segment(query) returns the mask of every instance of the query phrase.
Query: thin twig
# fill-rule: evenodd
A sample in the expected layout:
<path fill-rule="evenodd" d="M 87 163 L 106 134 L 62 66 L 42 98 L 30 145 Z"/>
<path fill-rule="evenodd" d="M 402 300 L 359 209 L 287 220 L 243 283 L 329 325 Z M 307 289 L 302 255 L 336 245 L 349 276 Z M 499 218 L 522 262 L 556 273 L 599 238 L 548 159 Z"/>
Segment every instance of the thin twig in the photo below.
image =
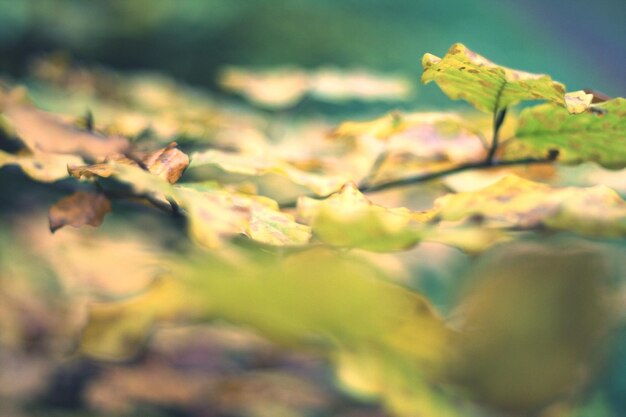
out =
<path fill-rule="evenodd" d="M 469 170 L 478 169 L 488 169 L 509 166 L 522 165 L 541 164 L 554 162 L 558 156 L 558 153 L 551 153 L 545 158 L 526 158 L 504 161 L 485 160 L 481 161 L 462 164 L 456 166 L 449 169 L 412 176 L 371 185 L 366 184 L 359 187 L 359 191 L 363 193 L 370 193 L 377 192 L 393 188 L 398 188 L 413 185 Z M 292 208 L 296 206 L 298 200 L 293 200 L 280 204 L 280 208 Z M 317 199 L 323 199 L 328 197 L 334 193 L 322 196 L 308 196 Z"/>
<path fill-rule="evenodd" d="M 168 214 L 181 215 L 180 210 L 175 211 L 170 203 L 162 200 L 160 200 L 149 194 L 137 194 L 129 192 L 122 191 L 104 190 L 104 194 L 111 200 L 122 199 L 138 199 L 145 200 L 153 206 L 158 209 Z"/>
<path fill-rule="evenodd" d="M 368 173 L 360 182 L 358 187 L 364 187 L 371 183 L 379 173 L 382 166 L 387 159 L 389 155 L 389 151 L 382 151 L 378 156 L 372 165 Z"/>

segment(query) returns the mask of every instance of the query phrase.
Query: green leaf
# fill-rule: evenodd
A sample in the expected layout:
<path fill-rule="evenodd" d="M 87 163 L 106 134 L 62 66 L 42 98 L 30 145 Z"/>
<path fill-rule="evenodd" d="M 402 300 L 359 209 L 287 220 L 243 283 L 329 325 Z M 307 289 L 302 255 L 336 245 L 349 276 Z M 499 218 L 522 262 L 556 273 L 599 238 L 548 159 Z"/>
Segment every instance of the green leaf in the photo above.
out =
<path fill-rule="evenodd" d="M 504 149 L 503 154 L 505 158 L 526 157 L 544 157 L 551 150 L 559 150 L 558 161 L 568 164 L 575 164 L 588 161 L 592 161 L 608 168 L 618 169 L 626 167 L 626 98 L 617 98 L 593 106 L 590 111 L 577 115 L 570 115 L 565 109 L 549 104 L 545 104 L 525 109 L 521 114 L 516 132 L 515 139 L 511 140 L 503 145 Z"/>
<path fill-rule="evenodd" d="M 527 180 L 511 174 L 491 185 L 480 190 L 447 195 L 436 200 L 434 210 L 438 212 L 437 217 L 446 220 L 456 221 L 478 216 L 497 226 L 531 229 L 543 226 L 560 230 L 567 230 L 590 236 L 619 237 L 626 235 L 626 203 L 614 190 L 602 185 L 586 188 L 565 187 L 559 188 Z"/>
<path fill-rule="evenodd" d="M 173 321 L 223 319 L 232 323 L 252 327 L 273 340 L 291 346 L 314 347 L 337 364 L 339 377 L 343 385 L 355 393 L 381 399 L 399 415 L 452 416 L 451 406 L 442 400 L 445 387 L 440 384 L 446 357 L 451 351 L 455 333 L 445 325 L 422 296 L 388 281 L 387 277 L 362 258 L 338 253 L 327 248 L 316 248 L 281 257 L 258 251 L 231 253 L 230 262 L 208 254 L 185 259 L 184 263 L 176 267 L 178 278 L 164 277 L 145 293 L 120 302 L 94 304 L 80 344 L 81 350 L 91 356 L 110 359 L 126 359 L 137 353 L 154 325 Z"/>
<path fill-rule="evenodd" d="M 470 103 L 479 110 L 490 113 L 495 113 L 509 106 L 522 101 L 533 100 L 546 100 L 565 106 L 565 89 L 563 84 L 553 81 L 549 75 L 527 73 L 498 65 L 470 50 L 462 44 L 458 43 L 452 46 L 444 57 L 440 58 L 431 54 L 425 54 L 422 61 L 423 69 L 422 82 L 426 84 L 434 80 L 445 94 L 454 99 L 462 99 Z"/>

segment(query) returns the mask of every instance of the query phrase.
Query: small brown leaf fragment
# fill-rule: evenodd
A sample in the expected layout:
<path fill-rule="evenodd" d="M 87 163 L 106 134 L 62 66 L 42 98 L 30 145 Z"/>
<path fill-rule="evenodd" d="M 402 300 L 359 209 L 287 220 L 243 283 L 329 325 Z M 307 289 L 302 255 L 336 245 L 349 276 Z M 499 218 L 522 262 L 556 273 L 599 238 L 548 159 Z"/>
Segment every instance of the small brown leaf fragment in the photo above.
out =
<path fill-rule="evenodd" d="M 190 161 L 188 156 L 183 152 L 176 148 L 177 144 L 176 142 L 172 142 L 167 147 L 148 154 L 143 160 L 149 171 L 168 181 L 171 184 L 176 183 L 188 166 Z"/>
<path fill-rule="evenodd" d="M 49 211 L 49 217 L 50 229 L 53 233 L 60 228 L 66 225 L 70 225 L 74 227 L 80 227 L 86 225 L 96 227 L 100 226 L 103 221 L 104 216 L 111 211 L 111 205 L 109 200 L 104 194 L 100 194 L 78 191 L 71 195 L 63 198 L 54 204 Z"/>
<path fill-rule="evenodd" d="M 592 94 L 593 96 L 592 103 L 594 104 L 601 103 L 613 99 L 609 96 L 601 92 L 593 90 L 594 89 L 584 89 L 583 91 L 588 94 Z"/>

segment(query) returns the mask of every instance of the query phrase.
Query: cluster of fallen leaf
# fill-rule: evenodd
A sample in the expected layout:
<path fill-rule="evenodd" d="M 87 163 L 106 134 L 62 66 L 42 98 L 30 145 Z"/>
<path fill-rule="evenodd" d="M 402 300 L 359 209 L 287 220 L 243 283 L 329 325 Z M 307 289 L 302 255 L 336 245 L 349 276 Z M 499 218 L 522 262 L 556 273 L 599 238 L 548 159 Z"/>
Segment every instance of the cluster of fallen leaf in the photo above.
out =
<path fill-rule="evenodd" d="M 586 92 L 566 93 L 564 86 L 545 75 L 531 74 L 496 65 L 458 43 L 442 58 L 425 55 L 423 82 L 435 81 L 450 98 L 462 98 L 489 116 L 477 114 L 394 112 L 373 120 L 343 122 L 264 113 L 238 105 L 220 103 L 208 95 L 154 75 L 121 76 L 104 70 L 77 69 L 56 58 L 40 61 L 33 69 L 38 82 L 28 89 L 12 86 L 0 92 L 0 126 L 17 151 L 0 150 L 0 166 L 16 165 L 30 178 L 70 192 L 49 208 L 49 227 L 53 232 L 65 226 L 100 226 L 118 202 L 132 202 L 162 210 L 161 216 L 185 219 L 189 238 L 196 246 L 181 254 L 158 247 L 155 262 L 164 272 L 139 296 L 120 302 L 92 306 L 79 346 L 81 352 L 100 358 L 127 359 L 137 354 L 154 325 L 162 322 L 222 319 L 252 327 L 274 341 L 322 351 L 336 367 L 339 380 L 350 391 L 377 399 L 396 415 L 473 416 L 473 402 L 522 411 L 544 407 L 544 416 L 567 416 L 577 403 L 563 398 L 591 376 L 592 348 L 619 314 L 604 302 L 603 281 L 590 282 L 588 277 L 609 275 L 583 237 L 602 239 L 607 248 L 626 235 L 626 202 L 622 199 L 624 171 L 607 171 L 626 168 L 626 101 L 621 98 L 601 100 Z M 480 274 L 495 277 L 500 267 L 516 289 L 502 289 L 496 278 L 486 280 L 462 299 L 458 326 L 433 311 L 428 299 L 393 282 L 393 261 L 371 252 L 398 252 L 435 243 L 451 246 L 473 255 L 486 253 L 493 271 Z M 290 106 L 307 94 L 321 100 L 402 98 L 410 89 L 402 82 L 366 74 L 348 75 L 330 71 L 259 73 L 229 68 L 221 83 L 257 104 L 273 107 Z M 216 395 L 224 381 L 181 375 L 162 366 L 165 359 L 157 354 L 140 373 L 142 378 L 163 380 L 161 390 L 172 404 L 195 404 L 203 396 Z M 160 396 L 132 390 L 133 370 L 112 371 L 89 395 L 93 404 L 122 409 L 135 401 L 159 401 Z M 536 237 L 545 232 L 571 232 L 579 236 L 570 249 L 559 244 L 540 246 L 504 242 Z M 584 343 L 559 320 L 542 322 L 542 316 L 569 317 L 590 341 Z M 526 377 L 525 369 L 539 372 L 549 362 L 555 370 L 540 384 Z M 494 319 L 532 313 L 536 327 Z M 232 412 L 238 415 L 270 415 L 271 404 L 262 401 L 259 409 Z M 73 263 L 50 260 L 55 271 L 67 280 Z M 518 294 L 533 294 L 544 301 L 530 307 L 518 303 Z M 514 114 L 509 107 L 527 100 L 547 101 Z M 77 274 L 82 287 L 91 293 L 89 268 Z M 550 278 L 549 285 L 534 285 L 531 276 Z M 394 185 L 421 184 L 419 188 L 396 190 Z M 508 110 L 508 119 L 494 127 L 493 123 Z M 115 399 L 114 390 L 122 390 L 129 399 Z M 33 105 L 31 101 L 61 114 L 48 113 Z M 537 266 L 517 265 L 521 259 L 534 261 Z M 601 184 L 611 178 L 618 191 Z M 571 291 L 565 302 L 557 294 Z M 541 337 L 540 348 L 528 346 Z M 553 357 L 559 350 L 564 356 L 559 362 Z M 306 393 L 304 403 L 319 394 Z M 53 253 L 53 243 L 40 253 Z M 377 188 L 386 192 L 364 196 Z M 514 395 L 534 385 L 525 395 Z M 438 180 L 421 185 L 430 176 Z M 345 248 L 358 254 L 344 255 Z"/>

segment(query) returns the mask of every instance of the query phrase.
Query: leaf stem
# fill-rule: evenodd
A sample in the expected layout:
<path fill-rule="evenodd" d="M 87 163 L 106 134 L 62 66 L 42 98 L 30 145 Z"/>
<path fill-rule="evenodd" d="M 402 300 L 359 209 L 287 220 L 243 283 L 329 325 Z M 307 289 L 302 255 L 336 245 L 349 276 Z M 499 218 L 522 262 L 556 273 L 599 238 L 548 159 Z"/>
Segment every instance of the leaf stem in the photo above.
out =
<path fill-rule="evenodd" d="M 499 145 L 499 132 L 502 125 L 506 115 L 507 109 L 506 107 L 501 110 L 497 110 L 494 112 L 493 125 L 493 134 L 491 144 L 486 159 L 487 162 L 492 162 L 496 152 Z"/>

